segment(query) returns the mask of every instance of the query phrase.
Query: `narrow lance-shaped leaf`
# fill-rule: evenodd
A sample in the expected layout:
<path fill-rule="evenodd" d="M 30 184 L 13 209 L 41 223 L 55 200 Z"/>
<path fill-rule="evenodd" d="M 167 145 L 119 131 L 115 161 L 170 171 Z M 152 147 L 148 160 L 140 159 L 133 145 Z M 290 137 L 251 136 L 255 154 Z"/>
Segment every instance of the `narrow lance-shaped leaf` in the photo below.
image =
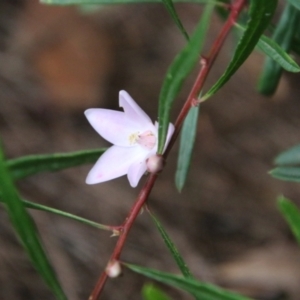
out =
<path fill-rule="evenodd" d="M 106 150 L 106 148 L 101 148 L 103 149 L 81 151 L 66 153 L 47 154 L 39 155 L 32 155 L 9 160 L 7 162 L 7 166 L 11 172 L 12 176 L 15 180 L 23 178 L 40 172 L 51 171 L 56 171 L 80 165 L 88 163 L 92 163 L 96 161 Z"/>
<path fill-rule="evenodd" d="M 214 5 L 210 3 L 207 4 L 195 31 L 186 47 L 178 54 L 169 68 L 162 86 L 159 98 L 159 130 L 158 151 L 159 155 L 163 153 L 169 123 L 171 107 L 182 86 L 184 81 L 193 68 L 200 57 L 200 53 L 203 46 L 210 19 Z"/>
<path fill-rule="evenodd" d="M 21 200 L 26 208 L 33 209 L 43 211 L 55 214 L 64 217 L 77 221 L 78 221 L 86 225 L 88 225 L 99 229 L 111 231 L 111 229 L 109 226 L 101 224 L 78 216 L 61 210 L 50 207 L 36 203 L 21 199 Z M 0 200 L 1 202 L 1 197 Z"/>
<path fill-rule="evenodd" d="M 161 3 L 162 0 L 40 0 L 41 3 L 51 5 L 80 5 L 99 4 L 120 4 L 141 3 Z M 220 1 L 204 0 L 173 0 L 173 2 L 184 3 L 203 3 L 214 2 L 218 5 Z"/>
<path fill-rule="evenodd" d="M 298 0 L 288 0 L 289 3 L 299 10 L 300 10 L 300 1 Z"/>
<path fill-rule="evenodd" d="M 296 145 L 281 153 L 277 156 L 275 160 L 275 164 L 279 166 L 295 165 L 299 165 L 300 167 L 300 145 Z"/>
<path fill-rule="evenodd" d="M 283 180 L 284 181 L 296 182 L 300 182 L 300 167 L 277 167 L 269 172 L 272 177 Z"/>
<path fill-rule="evenodd" d="M 171 300 L 162 290 L 152 284 L 145 284 L 142 290 L 143 299 L 146 300 Z"/>
<path fill-rule="evenodd" d="M 193 295 L 197 295 L 201 300 L 249 300 L 249 298 L 243 296 L 232 292 L 227 291 L 211 284 L 203 283 L 195 280 L 191 278 L 186 278 L 168 273 L 163 272 L 156 270 L 125 263 L 124 265 L 133 271 L 137 273 L 158 281 L 163 283 L 185 291 Z"/>
<path fill-rule="evenodd" d="M 161 235 L 173 258 L 184 277 L 189 278 L 193 278 L 193 276 L 183 258 L 179 252 L 177 248 L 163 227 L 157 218 L 153 215 L 149 209 L 148 210 L 148 211 L 155 224 Z M 196 295 L 194 295 L 196 300 L 202 300 Z"/>
<path fill-rule="evenodd" d="M 278 207 L 281 212 L 283 216 L 287 222 L 298 242 L 300 245 L 300 212 L 296 205 L 294 204 L 288 199 L 281 195 L 278 199 Z"/>
<path fill-rule="evenodd" d="M 266 55 L 272 59 L 280 65 L 281 67 L 290 72 L 300 72 L 300 68 L 299 66 L 285 50 L 284 50 L 273 40 L 264 35 L 262 35 L 258 42 L 257 47 Z M 244 32 L 245 28 L 244 27 L 236 23 L 236 27 Z"/>
<path fill-rule="evenodd" d="M 255 47 L 264 31 L 267 27 L 272 18 L 274 13 L 277 6 L 277 0 L 252 0 L 251 2 L 249 14 L 250 18 L 246 27 L 246 29 L 238 44 L 232 59 L 227 68 L 223 74 L 219 79 L 209 90 L 202 98 L 202 101 L 206 100 L 217 92 L 231 77 L 235 73 L 248 57 L 251 53 Z"/>
<path fill-rule="evenodd" d="M 178 250 L 163 227 L 156 217 L 148 210 L 148 211 L 150 215 L 161 235 L 164 241 L 175 261 L 177 265 L 182 273 L 184 277 L 191 278 L 193 277 L 187 265 L 180 254 Z"/>
<path fill-rule="evenodd" d="M 287 3 L 283 12 L 280 20 L 273 34 L 272 39 L 279 44 L 280 47 L 285 51 L 289 52 L 291 48 L 294 36 L 295 33 L 298 27 L 299 22 L 300 12 L 293 6 Z M 279 82 L 283 70 L 281 66 L 271 58 L 267 57 L 258 85 L 258 89 L 262 94 L 267 95 L 271 95 L 275 92 Z"/>
<path fill-rule="evenodd" d="M 78 5 L 77 8 L 80 13 L 85 14 L 92 14 L 99 11 L 105 6 L 102 5 L 92 4 L 90 4 L 85 5 Z"/>
<path fill-rule="evenodd" d="M 180 191 L 182 190 L 185 183 L 190 165 L 192 153 L 195 141 L 197 130 L 197 125 L 199 110 L 199 106 L 197 107 L 192 107 L 189 112 L 184 122 L 181 133 L 179 151 L 177 164 L 177 168 L 175 176 L 175 181 L 177 189 Z"/>
<path fill-rule="evenodd" d="M 177 13 L 172 0 L 162 0 L 162 1 L 172 18 L 175 23 L 187 41 L 189 40 L 189 38 L 188 34 L 183 25 Z"/>
<path fill-rule="evenodd" d="M 110 230 L 112 229 L 108 226 L 94 222 L 89 220 L 61 210 L 50 207 L 36 203 L 27 200 L 21 199 L 22 202 L 25 208 L 33 209 L 47 212 L 55 214 L 64 217 L 75 220 L 90 226 L 100 229 L 106 230 Z M 4 202 L 2 198 L 3 198 L 1 191 L 0 193 L 0 202 Z"/>
<path fill-rule="evenodd" d="M 281 180 L 293 182 L 300 182 L 300 145 L 297 145 L 283 152 L 275 158 L 275 164 L 279 167 L 277 167 L 269 172 L 271 175 L 273 177 Z"/>
<path fill-rule="evenodd" d="M 17 193 L 5 163 L 4 154 L 0 148 L 0 188 L 7 212 L 14 228 L 33 264 L 55 295 L 57 299 L 63 300 L 67 299 L 57 279 L 54 271 L 41 244 L 37 230 L 31 217 L 27 212 Z"/>
<path fill-rule="evenodd" d="M 299 66 L 291 56 L 286 52 L 273 40 L 263 35 L 260 40 L 257 47 L 272 59 L 280 66 L 287 71 L 292 72 L 300 72 L 300 68 Z"/>

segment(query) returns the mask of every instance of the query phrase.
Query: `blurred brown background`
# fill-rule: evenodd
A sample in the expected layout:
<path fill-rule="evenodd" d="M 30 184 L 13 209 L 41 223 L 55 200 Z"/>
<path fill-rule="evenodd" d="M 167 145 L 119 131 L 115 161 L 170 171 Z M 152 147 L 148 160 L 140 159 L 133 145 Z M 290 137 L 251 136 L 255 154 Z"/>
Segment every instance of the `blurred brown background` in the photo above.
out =
<path fill-rule="evenodd" d="M 292 235 L 276 208 L 276 197 L 283 193 L 300 205 L 300 190 L 297 184 L 285 183 L 271 178 L 267 173 L 272 167 L 272 161 L 279 152 L 300 142 L 299 75 L 284 74 L 276 95 L 271 98 L 261 97 L 254 89 L 264 58 L 256 53 L 215 97 L 202 106 L 198 130 L 197 143 L 188 180 L 184 191 L 179 195 L 174 185 L 176 148 L 172 152 L 165 171 L 160 177 L 150 197 L 150 205 L 168 231 L 197 278 L 224 286 L 260 300 L 299 299 L 300 287 L 300 253 Z M 82 113 L 89 107 L 106 107 L 116 109 L 118 105 L 118 90 L 125 89 L 155 119 L 157 115 L 157 100 L 162 80 L 169 64 L 184 44 L 184 40 L 161 5 L 146 5 L 106 6 L 92 13 L 84 13 L 73 7 L 52 7 L 39 4 L 37 0 L 7 0 L 0 3 L 0 132 L 8 158 L 31 154 L 71 151 L 101 147 L 107 145 L 90 126 Z M 86 186 L 85 177 L 91 166 L 84 166 L 57 173 L 37 175 L 18 183 L 23 196 L 30 200 L 57 208 L 106 224 L 118 224 L 123 221 L 139 190 L 130 188 L 126 177 L 94 186 Z M 64 288 L 71 300 L 87 299 L 113 248 L 115 241 L 109 234 L 58 216 L 32 211 L 34 217 Z M 0 299 L 54 299 L 29 262 L 14 234 L 5 211 L 0 208 Z M 178 271 L 157 231 L 145 212 L 138 218 L 122 256 L 123 260 L 174 273 Z M 141 299 L 140 289 L 147 280 L 124 270 L 124 276 L 107 284 L 102 299 Z M 211 85 L 224 70 L 233 52 L 234 35 L 228 40 L 207 83 Z M 190 33 L 201 14 L 201 7 L 194 5 L 177 5 L 178 11 Z M 174 119 L 191 86 L 195 72 L 188 81 L 174 108 L 173 115 Z M 220 29 L 221 21 L 214 15 L 207 48 Z M 192 299 L 186 294 L 171 290 L 174 299 Z"/>

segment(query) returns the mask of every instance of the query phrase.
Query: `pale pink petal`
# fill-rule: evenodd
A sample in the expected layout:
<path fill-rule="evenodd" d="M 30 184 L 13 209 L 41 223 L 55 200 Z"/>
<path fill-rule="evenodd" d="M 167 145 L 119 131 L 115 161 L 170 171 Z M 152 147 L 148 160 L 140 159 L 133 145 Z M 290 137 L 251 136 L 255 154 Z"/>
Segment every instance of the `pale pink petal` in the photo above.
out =
<path fill-rule="evenodd" d="M 140 179 L 147 169 L 146 163 L 146 159 L 145 157 L 139 161 L 134 163 L 129 167 L 127 176 L 131 187 L 136 187 L 138 184 Z"/>
<path fill-rule="evenodd" d="M 141 130 L 145 130 L 147 129 L 151 130 L 154 127 L 152 122 L 148 115 L 142 110 L 139 106 L 131 97 L 126 91 L 122 90 L 119 93 L 119 106 L 123 108 L 126 116 L 129 119 L 134 121 L 140 125 Z"/>
<path fill-rule="evenodd" d="M 126 117 L 124 112 L 117 111 L 105 109 L 89 109 L 85 111 L 86 117 L 94 129 L 105 139 L 111 143 L 120 146 L 129 147 L 134 144 L 131 138 L 135 134 L 140 134 L 142 129 L 138 127 L 140 126 Z"/>
<path fill-rule="evenodd" d="M 130 166 L 132 164 L 138 159 L 139 161 L 141 154 L 141 147 L 138 146 L 134 147 L 126 147 L 112 146 L 101 156 L 93 167 L 90 171 L 86 179 L 86 184 L 94 184 L 104 182 L 127 174 Z"/>
<path fill-rule="evenodd" d="M 164 147 L 163 153 L 165 151 L 167 147 L 174 132 L 175 128 L 173 124 L 171 123 L 169 123 L 167 135 L 166 140 Z M 156 131 L 158 131 L 158 127 L 159 125 L 157 121 L 156 120 L 155 125 Z"/>
<path fill-rule="evenodd" d="M 175 129 L 174 125 L 171 123 L 169 123 L 167 137 L 166 136 L 166 141 L 163 152 L 165 151 L 170 141 Z"/>

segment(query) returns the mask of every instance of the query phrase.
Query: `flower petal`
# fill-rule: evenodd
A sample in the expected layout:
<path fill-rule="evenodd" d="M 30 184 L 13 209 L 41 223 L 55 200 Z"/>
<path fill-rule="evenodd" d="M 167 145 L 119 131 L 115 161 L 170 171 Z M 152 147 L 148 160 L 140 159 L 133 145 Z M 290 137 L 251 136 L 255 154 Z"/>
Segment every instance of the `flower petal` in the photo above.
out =
<path fill-rule="evenodd" d="M 86 184 L 94 184 L 104 182 L 125 175 L 128 171 L 129 167 L 135 162 L 140 159 L 141 155 L 144 156 L 144 153 L 140 146 L 134 147 L 126 147 L 112 146 L 101 156 L 93 167 L 90 171 L 86 179 Z"/>
<path fill-rule="evenodd" d="M 119 93 L 119 106 L 123 108 L 126 116 L 129 119 L 134 121 L 140 125 L 141 130 L 153 130 L 154 125 L 149 117 L 139 106 L 126 91 L 122 90 Z"/>
<path fill-rule="evenodd" d="M 136 162 L 129 167 L 127 176 L 131 187 L 136 187 L 138 184 L 140 179 L 147 169 L 146 162 L 146 158 L 142 158 L 139 162 Z"/>
<path fill-rule="evenodd" d="M 171 123 L 169 123 L 167 135 L 166 140 L 164 147 L 163 153 L 164 153 L 167 147 L 174 132 L 175 128 L 173 124 Z M 155 127 L 157 132 L 158 130 L 159 123 L 156 120 L 155 123 Z M 157 150 L 157 147 L 156 148 Z"/>
<path fill-rule="evenodd" d="M 117 111 L 105 109 L 89 109 L 85 111 L 86 117 L 94 129 L 105 139 L 111 143 L 119 146 L 128 147 L 132 146 L 132 142 L 129 137 L 136 133 L 138 134 L 141 133 L 141 129 L 137 123 L 130 120 L 126 117 L 124 112 Z"/>
<path fill-rule="evenodd" d="M 166 136 L 166 141 L 165 143 L 163 152 L 165 151 L 167 147 L 174 132 L 175 128 L 173 124 L 171 123 L 169 123 L 167 137 Z"/>

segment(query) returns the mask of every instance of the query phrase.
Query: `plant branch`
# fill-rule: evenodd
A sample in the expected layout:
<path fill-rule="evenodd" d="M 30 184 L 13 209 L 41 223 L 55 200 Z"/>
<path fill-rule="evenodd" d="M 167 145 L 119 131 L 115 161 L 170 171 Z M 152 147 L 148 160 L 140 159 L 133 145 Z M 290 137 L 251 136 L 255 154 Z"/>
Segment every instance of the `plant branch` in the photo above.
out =
<path fill-rule="evenodd" d="M 229 8 L 231 11 L 229 16 L 212 46 L 207 57 L 202 57 L 200 61 L 201 67 L 197 77 L 184 105 L 183 106 L 175 122 L 175 130 L 170 142 L 164 154 L 164 158 L 166 159 L 177 138 L 183 123 L 191 107 L 199 104 L 198 96 L 211 69 L 213 64 L 221 49 L 228 35 L 230 30 L 236 21 L 239 14 L 245 5 L 246 0 L 235 0 L 233 4 Z M 127 217 L 120 228 L 120 234 L 114 250 L 110 258 L 109 262 L 118 261 L 130 230 L 144 204 L 145 204 L 157 178 L 157 174 L 150 174 L 146 182 L 138 196 Z M 99 278 L 97 283 L 88 300 L 98 300 L 108 278 L 108 276 L 105 270 Z"/>
<path fill-rule="evenodd" d="M 198 97 L 204 85 L 206 79 L 211 69 L 213 64 L 219 53 L 231 29 L 234 25 L 239 15 L 246 3 L 246 0 L 236 0 L 229 8 L 231 12 L 223 26 L 218 36 L 214 42 L 210 50 L 208 55 L 206 57 L 202 56 L 200 62 L 201 67 L 197 77 L 187 99 L 178 116 L 175 123 L 175 130 L 170 142 L 164 154 L 165 159 L 167 157 L 176 140 L 178 136 L 184 120 L 188 113 L 190 108 L 200 104 Z"/>
<path fill-rule="evenodd" d="M 120 256 L 129 232 L 133 224 L 141 210 L 144 205 L 145 204 L 157 178 L 157 174 L 150 174 L 147 179 L 147 180 L 139 194 L 136 201 L 132 207 L 127 217 L 123 223 L 122 228 L 120 231 L 120 234 L 114 250 L 110 258 L 109 262 L 116 261 L 118 260 Z M 95 287 L 88 300 L 97 300 L 99 297 L 103 289 L 108 277 L 107 273 L 104 271 L 101 275 L 97 282 Z"/>

